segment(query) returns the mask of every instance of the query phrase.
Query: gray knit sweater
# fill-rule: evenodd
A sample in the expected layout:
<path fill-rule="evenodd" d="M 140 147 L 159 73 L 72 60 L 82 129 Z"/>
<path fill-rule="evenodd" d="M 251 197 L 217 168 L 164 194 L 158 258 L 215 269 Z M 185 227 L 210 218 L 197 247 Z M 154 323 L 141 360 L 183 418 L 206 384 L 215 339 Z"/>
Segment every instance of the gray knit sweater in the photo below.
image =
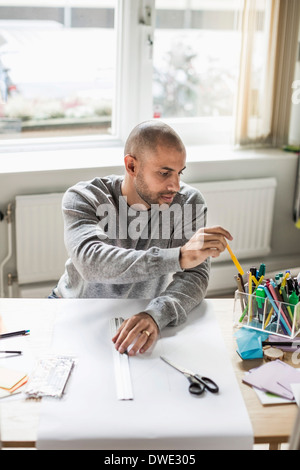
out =
<path fill-rule="evenodd" d="M 57 295 L 64 298 L 141 298 L 150 300 L 145 311 L 152 316 L 160 329 L 168 325 L 177 325 L 185 321 L 187 314 L 204 298 L 208 284 L 210 265 L 209 259 L 197 267 L 189 270 L 182 270 L 179 261 L 180 249 L 198 228 L 205 225 L 207 209 L 202 195 L 196 190 L 183 183 L 171 206 L 163 212 L 154 207 L 147 211 L 139 211 L 127 205 L 126 198 L 122 197 L 121 188 L 123 177 L 113 175 L 105 178 L 96 178 L 91 181 L 78 183 L 65 193 L 62 205 L 65 229 L 65 242 L 69 257 L 65 267 L 65 271 L 57 285 Z"/>

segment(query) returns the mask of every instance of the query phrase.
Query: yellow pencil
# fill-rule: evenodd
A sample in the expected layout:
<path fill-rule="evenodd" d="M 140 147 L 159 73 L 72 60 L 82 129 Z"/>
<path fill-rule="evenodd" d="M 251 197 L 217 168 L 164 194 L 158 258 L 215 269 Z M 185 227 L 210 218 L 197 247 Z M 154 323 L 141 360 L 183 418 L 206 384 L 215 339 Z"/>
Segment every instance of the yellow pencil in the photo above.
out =
<path fill-rule="evenodd" d="M 231 257 L 233 262 L 235 265 L 238 271 L 241 275 L 244 275 L 244 272 L 236 257 L 232 251 L 228 243 L 227 245 L 227 249 L 230 254 Z"/>
<path fill-rule="evenodd" d="M 252 275 L 250 271 L 248 274 L 248 306 L 249 316 L 249 320 L 252 321 Z"/>
<path fill-rule="evenodd" d="M 274 310 L 273 306 L 270 311 L 264 326 L 264 328 L 265 330 L 270 320 Z"/>

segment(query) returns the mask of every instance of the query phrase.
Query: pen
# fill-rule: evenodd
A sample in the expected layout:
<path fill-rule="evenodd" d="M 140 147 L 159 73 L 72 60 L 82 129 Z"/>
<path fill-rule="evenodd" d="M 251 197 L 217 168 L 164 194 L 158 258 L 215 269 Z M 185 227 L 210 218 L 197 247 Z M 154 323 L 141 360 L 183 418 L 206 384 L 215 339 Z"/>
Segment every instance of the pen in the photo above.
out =
<path fill-rule="evenodd" d="M 249 311 L 249 320 L 252 321 L 252 274 L 250 270 L 248 273 L 248 291 L 249 295 L 248 299 Z"/>
<path fill-rule="evenodd" d="M 240 316 L 239 322 L 242 322 L 248 310 L 248 306 L 247 304 L 243 312 L 241 318 Z M 258 286 L 262 283 L 264 276 L 262 275 L 259 280 L 258 282 Z M 256 287 L 253 292 L 253 295 L 256 291 Z M 247 297 L 249 298 L 249 293 L 248 291 Z M 245 292 L 245 288 L 243 288 L 244 290 Z M 248 275 L 249 277 L 249 272 Z M 249 300 L 248 303 L 249 305 Z"/>
<path fill-rule="evenodd" d="M 255 278 L 256 281 L 257 270 L 256 267 L 251 267 L 250 270 L 251 273 L 253 278 Z"/>
<path fill-rule="evenodd" d="M 274 307 L 272 306 L 269 313 L 264 326 L 264 328 L 265 330 L 268 325 L 270 321 L 274 311 Z"/>
<path fill-rule="evenodd" d="M 238 290 L 242 295 L 244 292 L 244 290 L 241 281 L 241 277 L 240 279 L 239 275 L 235 275 L 234 277 L 236 281 L 238 289 Z M 245 307 L 244 302 L 244 300 L 241 294 L 240 297 L 240 302 L 242 311 L 243 311 Z"/>
<path fill-rule="evenodd" d="M 278 292 L 278 289 L 276 293 L 276 291 L 273 285 L 272 286 L 272 282 L 268 283 L 270 284 L 267 284 L 268 287 L 274 300 L 280 302 L 276 304 L 281 315 L 280 320 L 284 325 L 283 325 L 285 328 L 285 324 L 287 325 L 290 330 L 292 327 L 292 326 L 288 320 L 290 319 L 288 318 L 284 312 L 284 308 L 283 310 L 284 305 L 279 303 L 281 302 L 281 298 L 277 296 Z M 277 285 L 276 288 L 277 290 Z"/>
<path fill-rule="evenodd" d="M 266 268 L 265 270 L 266 267 L 264 263 L 261 263 L 258 273 L 257 278 L 260 278 L 262 275 L 265 276 L 265 272 Z"/>
<path fill-rule="evenodd" d="M 286 325 L 286 324 L 283 317 L 280 313 L 277 306 L 275 301 L 272 296 L 271 291 L 270 293 L 269 288 L 270 286 L 264 286 L 264 287 L 266 294 L 270 301 L 274 309 L 277 314 L 283 330 L 284 330 L 284 332 L 290 336 L 290 329 L 288 325 Z"/>
<path fill-rule="evenodd" d="M 262 345 L 265 346 L 269 345 L 278 346 L 295 346 L 300 347 L 300 341 L 294 341 L 296 342 L 290 341 L 277 341 L 279 342 L 273 341 L 262 341 Z"/>
<path fill-rule="evenodd" d="M 245 292 L 245 289 L 243 277 L 240 273 L 238 275 L 239 281 L 241 285 L 242 291 Z"/>
<path fill-rule="evenodd" d="M 16 354 L 21 355 L 22 353 L 22 351 L 0 351 L 0 354 Z"/>
<path fill-rule="evenodd" d="M 10 337 L 24 335 L 28 335 L 30 332 L 30 330 L 20 330 L 22 331 L 18 331 L 9 333 L 2 334 L 0 335 L 0 339 L 2 339 Z"/>
<path fill-rule="evenodd" d="M 289 304 L 289 300 L 286 293 L 285 289 L 283 287 L 282 291 L 280 288 L 280 293 L 283 298 L 283 302 L 286 304 Z M 290 305 L 286 305 L 286 307 L 288 311 L 291 320 L 293 323 L 293 313 Z"/>

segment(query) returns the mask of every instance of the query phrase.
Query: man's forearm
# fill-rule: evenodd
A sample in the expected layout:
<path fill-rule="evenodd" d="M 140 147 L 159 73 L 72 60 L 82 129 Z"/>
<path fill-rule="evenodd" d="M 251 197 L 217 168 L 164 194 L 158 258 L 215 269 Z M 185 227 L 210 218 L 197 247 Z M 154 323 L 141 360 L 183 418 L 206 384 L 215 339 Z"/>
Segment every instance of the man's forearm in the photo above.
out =
<path fill-rule="evenodd" d="M 145 310 L 145 312 L 150 314 L 156 322 L 161 330 L 168 325 L 175 326 L 185 322 L 188 314 L 194 308 L 203 300 L 206 294 L 209 280 L 210 264 L 210 260 L 208 259 L 198 267 L 194 269 L 175 274 L 173 280 L 162 294 L 150 302 Z"/>

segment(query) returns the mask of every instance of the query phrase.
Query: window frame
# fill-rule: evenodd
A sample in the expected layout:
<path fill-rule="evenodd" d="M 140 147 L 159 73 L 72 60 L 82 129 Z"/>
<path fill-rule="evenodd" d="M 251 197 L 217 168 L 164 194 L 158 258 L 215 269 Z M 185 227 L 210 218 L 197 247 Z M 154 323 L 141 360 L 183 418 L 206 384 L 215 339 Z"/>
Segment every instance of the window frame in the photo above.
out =
<path fill-rule="evenodd" d="M 13 138 L 0 140 L 0 154 L 52 150 L 63 150 L 123 147 L 128 135 L 134 126 L 140 122 L 153 118 L 153 107 L 152 88 L 153 66 L 152 57 L 156 14 L 155 7 L 155 0 L 117 0 L 115 19 L 115 29 L 117 37 L 116 72 L 116 91 L 112 119 L 112 135 L 96 135 L 59 137 Z M 162 119 L 173 127 L 180 135 L 187 146 L 221 145 L 232 148 L 234 147 L 234 116 L 230 117 L 210 117 Z"/>
<path fill-rule="evenodd" d="M 108 135 L 60 137 L 44 137 L 12 139 L 7 138 L 0 141 L 0 153 L 15 152 L 26 152 L 42 150 L 59 150 L 76 148 L 117 147 L 122 146 L 131 130 L 137 123 L 153 118 L 152 80 L 153 72 L 152 52 L 155 23 L 155 0 L 118 0 L 115 17 L 115 29 L 117 37 L 116 76 L 116 97 L 113 110 L 112 123 L 112 135 Z M 224 128 L 228 129 L 228 118 L 222 119 L 214 119 L 214 125 L 211 124 L 212 118 L 187 118 L 185 119 L 162 119 L 176 129 L 187 145 L 205 145 L 216 142 L 215 134 L 224 135 Z M 231 140 L 225 137 L 220 143 L 225 144 L 230 144 Z"/>

